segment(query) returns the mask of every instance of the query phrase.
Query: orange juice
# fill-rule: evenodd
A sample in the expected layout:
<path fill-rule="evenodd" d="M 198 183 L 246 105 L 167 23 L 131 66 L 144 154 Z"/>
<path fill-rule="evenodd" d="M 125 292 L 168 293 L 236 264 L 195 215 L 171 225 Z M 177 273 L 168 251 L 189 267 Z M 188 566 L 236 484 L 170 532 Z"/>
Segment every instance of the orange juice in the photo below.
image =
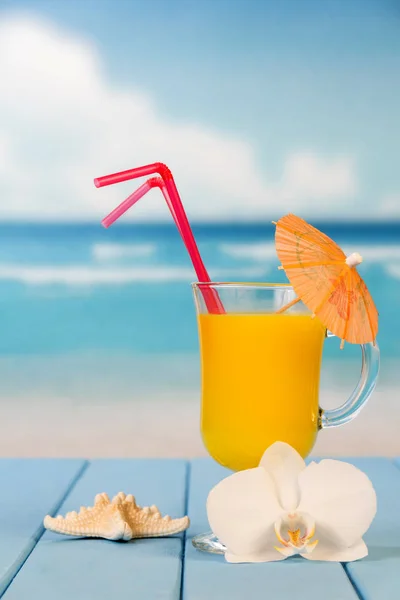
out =
<path fill-rule="evenodd" d="M 204 443 L 210 455 L 221 464 L 234 470 L 240 470 L 257 466 L 264 451 L 269 445 L 278 440 L 288 442 L 305 458 L 311 450 L 317 437 L 319 416 L 319 382 L 325 330 L 320 321 L 307 314 L 240 314 L 199 314 L 198 321 L 202 367 L 202 387 L 201 430 Z"/>

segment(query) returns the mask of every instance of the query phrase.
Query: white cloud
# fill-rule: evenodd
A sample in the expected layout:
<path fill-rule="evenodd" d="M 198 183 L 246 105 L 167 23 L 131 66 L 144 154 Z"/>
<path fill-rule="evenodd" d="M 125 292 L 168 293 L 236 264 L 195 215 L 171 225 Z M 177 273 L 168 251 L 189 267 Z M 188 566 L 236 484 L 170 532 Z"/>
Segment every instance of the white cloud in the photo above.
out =
<path fill-rule="evenodd" d="M 400 219 L 400 193 L 396 194 L 393 193 L 383 197 L 377 204 L 375 207 L 375 212 L 377 217 L 382 219 L 395 218 Z"/>
<path fill-rule="evenodd" d="M 287 159 L 284 170 L 284 175 L 282 183 L 282 189 L 284 197 L 291 199 L 295 199 L 299 197 L 305 198 L 309 197 L 314 200 L 327 199 L 333 199 L 337 197 L 347 197 L 354 196 L 356 192 L 356 186 L 352 161 L 346 158 L 339 158 L 332 161 L 325 160 L 310 153 L 305 152 L 292 155 Z"/>
<path fill-rule="evenodd" d="M 135 181 L 98 190 L 92 185 L 94 177 L 156 161 L 165 162 L 172 169 L 190 219 L 205 219 L 278 217 L 290 210 L 304 216 L 330 215 L 340 218 L 349 214 L 349 199 L 357 192 L 353 162 L 346 155 L 328 160 L 303 149 L 287 156 L 280 181 L 268 180 L 267 171 L 257 160 L 252 146 L 244 140 L 218 132 L 199 124 L 174 122 L 163 115 L 150 97 L 134 89 L 119 88 L 108 80 L 95 46 L 46 22 L 20 15 L 3 19 L 0 25 L 0 79 L 2 86 L 0 101 L 0 218 L 47 220 L 100 219 L 140 183 Z M 159 191 L 153 191 L 150 197 L 140 202 L 130 214 L 131 219 L 169 219 L 168 213 Z"/>

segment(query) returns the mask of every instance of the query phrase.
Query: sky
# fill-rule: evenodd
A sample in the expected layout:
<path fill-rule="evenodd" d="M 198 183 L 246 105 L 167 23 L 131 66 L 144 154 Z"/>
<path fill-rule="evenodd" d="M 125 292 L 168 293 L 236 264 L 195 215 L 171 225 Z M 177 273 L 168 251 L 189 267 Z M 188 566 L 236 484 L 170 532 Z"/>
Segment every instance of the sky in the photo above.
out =
<path fill-rule="evenodd" d="M 133 181 L 97 190 L 92 183 L 95 177 L 159 160 L 170 166 L 191 221 L 267 220 L 291 211 L 305 218 L 388 220 L 400 219 L 400 30 L 400 4 L 392 0 L 280 0 L 68 0 L 1 0 L 0 9 L 0 219 L 22 221 L 98 221 L 143 182 Z M 167 221 L 170 217 L 160 192 L 154 190 L 123 219 Z"/>

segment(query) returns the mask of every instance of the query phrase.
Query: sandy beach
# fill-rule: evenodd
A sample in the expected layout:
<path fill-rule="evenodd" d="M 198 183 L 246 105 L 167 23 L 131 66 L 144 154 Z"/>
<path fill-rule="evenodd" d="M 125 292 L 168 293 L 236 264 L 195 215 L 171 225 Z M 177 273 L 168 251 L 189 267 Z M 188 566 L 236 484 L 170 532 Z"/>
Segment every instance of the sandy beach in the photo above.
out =
<path fill-rule="evenodd" d="M 46 399 L 32 396 L 10 402 L 5 399 L 0 401 L 2 418 L 0 424 L 0 457 L 181 457 L 185 458 L 207 456 L 199 431 L 199 394 L 192 390 L 175 392 L 170 391 L 147 397 L 142 391 L 140 398 L 120 400 L 114 403 L 93 400 L 86 402 L 69 397 Z M 367 405 L 353 422 L 341 427 L 320 432 L 312 455 L 349 456 L 373 455 L 386 456 L 400 455 L 398 388 L 379 386 Z M 323 388 L 320 393 L 326 408 L 340 405 L 346 396 L 345 389 L 327 393 Z"/>

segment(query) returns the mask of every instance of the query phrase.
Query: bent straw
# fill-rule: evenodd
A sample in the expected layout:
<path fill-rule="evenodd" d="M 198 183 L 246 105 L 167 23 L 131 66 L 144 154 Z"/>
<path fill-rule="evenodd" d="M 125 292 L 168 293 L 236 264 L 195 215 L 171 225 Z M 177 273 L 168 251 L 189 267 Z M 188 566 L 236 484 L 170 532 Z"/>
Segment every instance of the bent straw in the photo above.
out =
<path fill-rule="evenodd" d="M 167 166 L 161 163 L 155 163 L 94 179 L 94 183 L 97 188 L 156 173 L 160 174 L 160 178 L 151 178 L 141 186 L 103 220 L 103 225 L 108 227 L 153 187 L 159 187 L 163 193 L 191 259 L 199 281 L 207 283 L 211 281 L 200 255 L 174 180 L 171 172 Z M 222 304 L 215 290 L 211 288 L 203 288 L 203 295 L 209 312 L 221 314 L 225 312 Z M 158 180 L 161 179 L 162 185 Z"/>
<path fill-rule="evenodd" d="M 149 191 L 153 188 L 159 187 L 163 194 L 180 234 L 185 242 L 180 225 L 177 219 L 175 211 L 168 194 L 164 181 L 159 177 L 154 177 L 149 179 L 127 198 L 101 221 L 102 225 L 106 228 L 110 226 Z"/>

